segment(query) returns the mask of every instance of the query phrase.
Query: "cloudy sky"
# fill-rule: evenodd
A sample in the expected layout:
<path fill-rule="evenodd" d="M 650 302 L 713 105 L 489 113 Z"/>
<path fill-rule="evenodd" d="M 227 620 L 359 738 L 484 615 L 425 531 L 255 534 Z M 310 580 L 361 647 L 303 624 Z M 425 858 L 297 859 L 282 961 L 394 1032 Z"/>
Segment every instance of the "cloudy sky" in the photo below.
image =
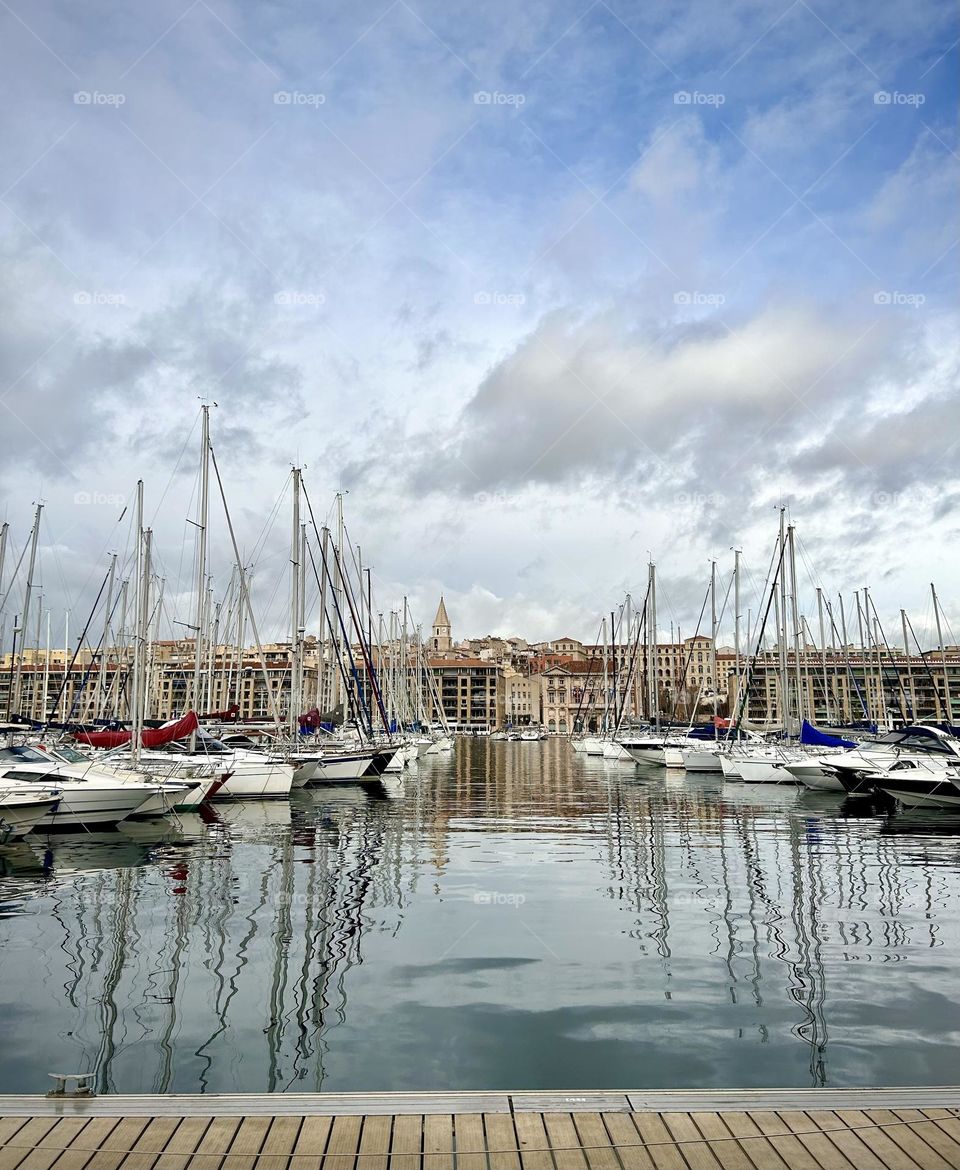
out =
<path fill-rule="evenodd" d="M 834 594 L 870 584 L 885 622 L 904 605 L 927 628 L 933 579 L 960 641 L 957 377 L 957 157 L 954 9 L 943 0 L 705 2 L 376 0 L 370 4 L 164 0 L 151 4 L 1 0 L 5 148 L 0 162 L 2 486 L 11 541 L 3 588 L 28 535 L 33 500 L 45 500 L 39 574 L 55 626 L 90 609 L 112 549 L 129 551 L 129 500 L 142 476 L 172 623 L 188 618 L 200 400 L 215 401 L 213 436 L 244 559 L 253 564 L 266 632 L 281 632 L 291 463 L 301 463 L 318 514 L 344 488 L 351 535 L 372 565 L 381 609 L 406 594 L 427 623 L 443 590 L 458 635 L 491 632 L 588 636 L 626 588 L 642 594 L 650 555 L 660 567 L 661 625 L 695 623 L 712 556 L 728 571 L 735 545 L 758 583 L 764 577 L 782 501 L 802 536 L 805 609 L 818 582 Z M 219 505 L 211 523 L 214 588 L 228 583 L 230 551 Z"/>

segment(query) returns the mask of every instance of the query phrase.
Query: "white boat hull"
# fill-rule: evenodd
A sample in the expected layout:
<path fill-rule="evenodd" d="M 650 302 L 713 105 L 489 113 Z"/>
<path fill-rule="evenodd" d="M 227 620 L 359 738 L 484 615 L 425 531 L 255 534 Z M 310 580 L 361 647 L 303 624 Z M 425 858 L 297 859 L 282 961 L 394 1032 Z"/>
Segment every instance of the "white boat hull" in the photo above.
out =
<path fill-rule="evenodd" d="M 0 798 L 0 843 L 26 835 L 42 819 L 54 810 L 60 799 L 59 795 L 35 795 L 27 794 L 13 794 Z"/>

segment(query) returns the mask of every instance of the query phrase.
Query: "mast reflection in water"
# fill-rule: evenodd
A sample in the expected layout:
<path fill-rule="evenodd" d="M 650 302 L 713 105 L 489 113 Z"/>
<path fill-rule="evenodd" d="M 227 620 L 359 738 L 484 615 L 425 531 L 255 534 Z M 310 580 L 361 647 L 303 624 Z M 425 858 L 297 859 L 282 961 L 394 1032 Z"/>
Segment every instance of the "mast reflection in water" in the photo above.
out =
<path fill-rule="evenodd" d="M 792 789 L 666 777 L 571 754 L 565 742 L 524 743 L 460 740 L 454 756 L 427 756 L 406 773 L 401 792 L 376 794 L 348 786 L 297 792 L 290 804 L 232 805 L 202 818 L 129 827 L 117 833 L 26 840 L 0 849 L 0 1092 L 43 1092 L 48 1071 L 95 1069 L 99 1092 L 311 1091 L 953 1083 L 957 1012 L 953 974 L 960 960 L 956 906 L 960 887 L 960 821 L 941 814 L 877 814 Z"/>

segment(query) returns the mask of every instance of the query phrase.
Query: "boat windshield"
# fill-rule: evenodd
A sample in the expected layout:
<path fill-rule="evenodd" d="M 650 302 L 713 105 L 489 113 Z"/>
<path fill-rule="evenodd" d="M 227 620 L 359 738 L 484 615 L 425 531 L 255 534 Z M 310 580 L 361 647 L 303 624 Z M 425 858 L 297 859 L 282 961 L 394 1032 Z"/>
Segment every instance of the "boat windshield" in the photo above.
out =
<path fill-rule="evenodd" d="M 85 764 L 91 762 L 88 758 L 72 747 L 65 745 L 60 745 L 55 748 L 50 749 L 51 753 L 55 755 L 66 762 L 72 763 Z"/>
<path fill-rule="evenodd" d="M 49 757 L 34 749 L 23 745 L 17 745 L 0 749 L 0 759 L 5 760 L 13 760 L 25 762 L 37 762 L 50 763 Z"/>
<path fill-rule="evenodd" d="M 875 740 L 875 747 L 882 749 L 891 746 L 895 746 L 913 751 L 954 756 L 960 754 L 951 742 L 924 728 L 914 727 L 890 732 Z"/>

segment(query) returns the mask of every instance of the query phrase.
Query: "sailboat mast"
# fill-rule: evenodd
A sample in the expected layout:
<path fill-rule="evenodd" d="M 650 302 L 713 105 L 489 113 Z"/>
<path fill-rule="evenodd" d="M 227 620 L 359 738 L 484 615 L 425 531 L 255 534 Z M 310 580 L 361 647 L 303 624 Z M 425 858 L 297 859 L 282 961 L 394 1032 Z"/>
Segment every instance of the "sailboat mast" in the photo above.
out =
<path fill-rule="evenodd" d="M 209 407 L 205 402 L 201 408 L 202 415 L 200 465 L 200 508 L 197 526 L 197 559 L 194 663 L 192 701 L 195 712 L 199 715 L 201 672 L 201 640 L 205 606 L 207 542 L 209 504 Z M 190 737 L 189 750 L 195 750 L 197 735 L 195 730 Z"/>
<path fill-rule="evenodd" d="M 127 702 L 127 714 L 132 723 L 136 723 L 137 713 L 141 706 L 140 686 L 142 645 L 139 636 L 139 624 L 141 608 L 141 593 L 143 586 L 143 480 L 137 480 L 134 513 L 134 529 L 136 545 L 136 566 L 135 591 L 136 623 L 133 644 L 133 653 L 131 685 Z"/>
<path fill-rule="evenodd" d="M 22 637 L 19 657 L 17 658 L 15 675 L 12 688 L 13 704 L 11 709 L 19 713 L 21 693 L 22 670 L 27 633 L 29 626 L 29 618 L 39 532 L 40 520 L 43 504 L 37 503 L 31 539 L 31 545 L 21 629 Z M 13 635 L 16 637 L 16 628 Z"/>
<path fill-rule="evenodd" d="M 326 613 L 328 578 L 329 529 L 324 525 L 321 536 L 321 575 L 318 623 L 318 639 L 321 657 L 320 664 L 321 675 L 320 682 L 320 699 L 318 706 L 322 712 L 333 711 L 331 671 L 334 670 L 332 647 L 328 660 L 327 647 L 327 617 Z"/>
<path fill-rule="evenodd" d="M 931 582 L 931 589 L 943 675 L 944 701 L 948 723 L 953 724 L 953 718 L 952 697 L 947 665 L 946 655 L 941 624 L 940 608 L 935 587 Z"/>
<path fill-rule="evenodd" d="M 905 609 L 900 610 L 905 659 L 907 671 L 908 687 L 910 698 L 910 705 L 909 720 L 914 722 L 917 718 L 916 705 L 916 699 L 911 656 L 907 628 L 907 619 Z"/>
<path fill-rule="evenodd" d="M 796 714 L 798 722 L 804 718 L 806 705 L 801 672 L 801 633 L 798 609 L 798 592 L 796 570 L 795 541 L 795 527 L 791 524 L 788 528 L 788 541 L 790 565 L 790 591 L 791 619 L 793 630 L 793 644 L 796 699 L 797 709 Z"/>
<path fill-rule="evenodd" d="M 649 566 L 649 596 L 650 602 L 649 635 L 650 657 L 650 691 L 656 729 L 660 730 L 660 721 L 659 698 L 657 683 L 657 620 L 656 597 L 656 569 L 655 564 L 651 562 Z"/>
<path fill-rule="evenodd" d="M 826 722 L 830 723 L 831 707 L 828 686 L 827 657 L 822 588 L 818 586 L 816 590 L 817 599 L 819 634 L 821 653 L 822 679 Z"/>
<path fill-rule="evenodd" d="M 150 586 L 152 530 L 148 529 L 143 532 L 139 542 L 142 548 L 141 563 L 141 576 L 138 586 L 138 606 L 136 640 L 137 660 L 134 683 L 135 700 L 133 715 L 131 747 L 134 763 L 140 759 L 141 735 L 144 723 L 145 699 L 145 648 L 147 640 L 150 617 Z"/>
<path fill-rule="evenodd" d="M 290 564 L 291 568 L 290 619 L 291 633 L 291 676 L 288 712 L 288 729 L 292 737 L 297 733 L 297 716 L 301 702 L 302 676 L 302 655 L 300 621 L 301 598 L 300 594 L 301 578 L 300 468 L 292 468 L 293 489 L 293 507 Z"/>
<path fill-rule="evenodd" d="M 779 685 L 781 701 L 781 720 L 784 730 L 788 730 L 790 710 L 790 695 L 788 682 L 786 634 L 787 620 L 786 595 L 786 562 L 785 509 L 781 506 L 780 513 L 779 544 L 779 578 L 776 599 L 777 636 L 779 649 L 779 666 L 780 672 Z"/>
<path fill-rule="evenodd" d="M 716 561 L 712 559 L 711 564 L 710 595 L 711 599 L 711 649 L 710 653 L 711 671 L 711 679 L 713 694 L 712 708 L 714 716 L 714 736 L 717 737 L 718 733 L 716 722 L 716 702 L 719 689 L 717 675 L 717 651 L 716 647 L 717 635 L 716 577 Z"/>
<path fill-rule="evenodd" d="M 49 685 L 51 645 L 51 611 L 48 609 L 46 616 L 46 648 L 43 677 L 41 719 L 45 724 L 49 718 L 47 710 Z"/>
<path fill-rule="evenodd" d="M 117 558 L 117 554 L 113 553 L 111 557 L 101 643 L 101 656 L 98 680 L 98 689 L 95 707 L 95 718 L 100 718 L 103 713 L 103 704 L 108 684 L 108 680 L 106 672 L 108 652 L 110 626 Z"/>
<path fill-rule="evenodd" d="M 607 729 L 607 711 L 609 687 L 608 653 L 607 632 L 607 620 L 605 616 L 602 621 L 603 661 L 603 670 L 604 706 L 602 724 L 604 734 Z"/>
<path fill-rule="evenodd" d="M 732 710 L 737 710 L 739 706 L 739 700 L 741 665 L 741 652 L 740 648 L 741 642 L 741 582 L 740 567 L 741 549 L 734 549 L 734 622 L 735 628 L 734 639 L 736 692 Z"/>

